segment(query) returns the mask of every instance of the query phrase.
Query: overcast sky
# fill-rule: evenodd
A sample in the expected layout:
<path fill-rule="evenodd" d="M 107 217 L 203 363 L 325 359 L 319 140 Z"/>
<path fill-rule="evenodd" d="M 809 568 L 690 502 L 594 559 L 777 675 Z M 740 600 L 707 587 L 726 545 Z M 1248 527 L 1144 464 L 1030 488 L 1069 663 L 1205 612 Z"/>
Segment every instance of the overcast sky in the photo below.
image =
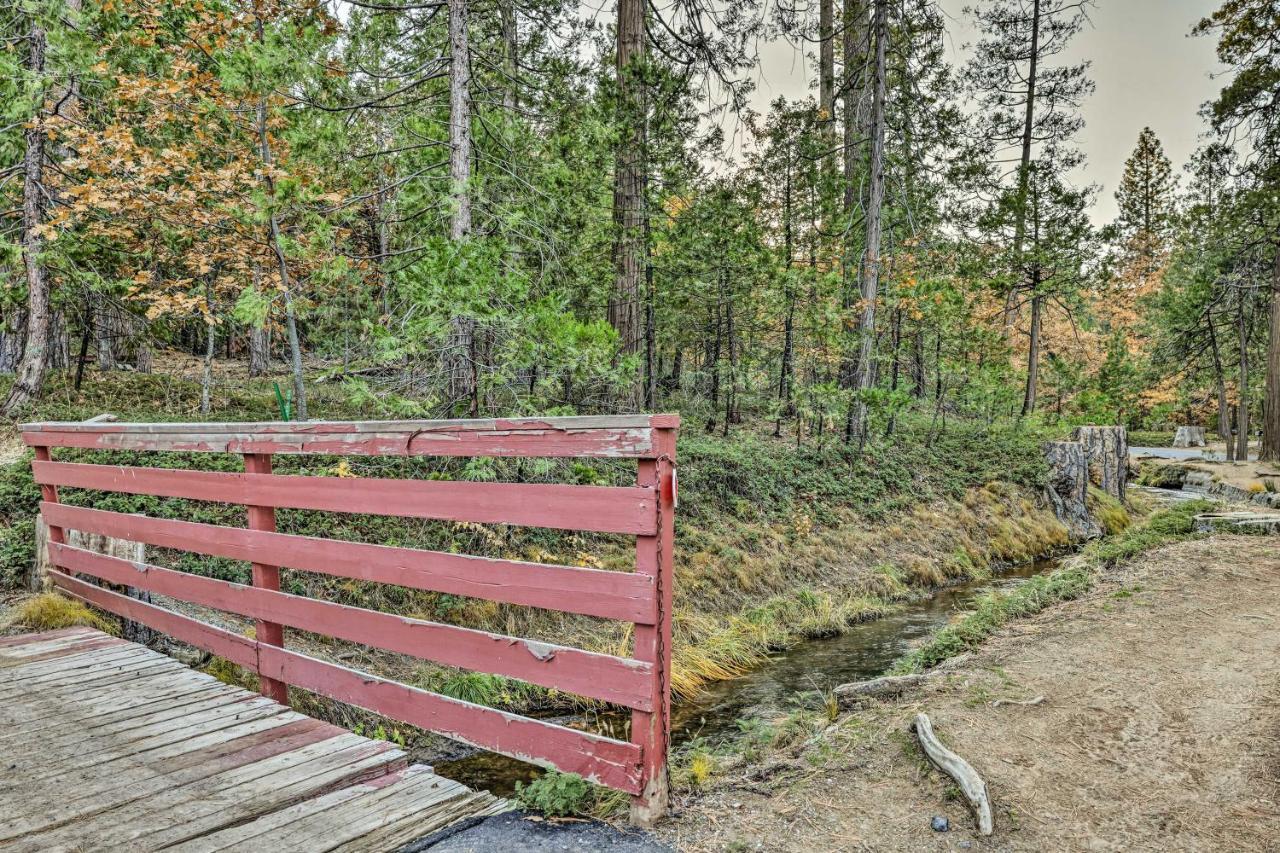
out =
<path fill-rule="evenodd" d="M 1213 37 L 1190 37 L 1191 27 L 1220 4 L 1215 0 L 1098 0 L 1090 13 L 1092 24 L 1076 39 L 1069 60 L 1090 59 L 1097 90 L 1083 108 L 1086 125 L 1079 140 L 1089 162 L 1078 180 L 1102 185 L 1093 217 L 1099 225 L 1113 220 L 1116 210 L 1113 194 L 1127 159 L 1143 126 L 1152 127 L 1179 172 L 1198 143 L 1204 126 L 1197 112 L 1201 104 L 1217 95 L 1223 82 L 1210 76 L 1217 69 Z M 798 97 L 805 94 L 816 70 L 788 44 L 776 43 L 761 46 L 761 70 L 752 107 L 763 113 L 777 96 Z M 950 62 L 961 64 L 967 56 L 963 47 L 977 37 L 961 9 L 974 0 L 938 0 L 948 18 Z"/>

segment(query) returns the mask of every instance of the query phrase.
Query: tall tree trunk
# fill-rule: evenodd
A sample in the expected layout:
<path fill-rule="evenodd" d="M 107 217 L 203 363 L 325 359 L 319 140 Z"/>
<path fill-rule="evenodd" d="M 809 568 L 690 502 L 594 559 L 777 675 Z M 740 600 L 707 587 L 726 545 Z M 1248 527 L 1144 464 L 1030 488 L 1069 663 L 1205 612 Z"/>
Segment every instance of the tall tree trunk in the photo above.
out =
<path fill-rule="evenodd" d="M 378 304 L 384 323 L 389 322 L 391 293 L 391 278 L 389 266 L 390 250 L 386 208 L 388 200 L 388 193 L 384 178 L 384 166 L 380 164 L 377 168 L 378 187 L 368 206 L 369 244 L 371 252 L 376 258 L 374 262 L 377 270 L 378 286 Z M 382 143 L 379 147 L 386 147 L 387 143 Z"/>
<path fill-rule="evenodd" d="M 902 310 L 900 306 L 895 308 L 892 315 L 891 340 L 891 369 L 890 390 L 896 392 L 899 386 L 901 367 L 900 349 L 902 333 Z M 891 414 L 886 430 L 886 436 L 892 436 L 896 428 L 896 406 Z"/>
<path fill-rule="evenodd" d="M 725 300 L 725 313 L 726 339 L 728 354 L 728 383 L 725 395 L 725 416 L 722 434 L 728 436 L 731 424 L 738 423 L 738 364 L 733 302 L 731 298 Z"/>
<path fill-rule="evenodd" d="M 73 387 L 77 392 L 81 389 L 88 358 L 88 351 L 93 332 L 93 304 L 92 291 L 90 291 L 83 310 L 81 335 L 76 364 Z"/>
<path fill-rule="evenodd" d="M 913 336 L 911 369 L 912 385 L 912 395 L 918 399 L 923 399 L 925 395 L 926 374 L 925 355 L 925 333 L 923 323 L 918 322 Z"/>
<path fill-rule="evenodd" d="M 1239 352 L 1239 393 L 1237 423 L 1236 459 L 1240 461 L 1248 461 L 1248 444 L 1250 427 L 1249 418 L 1249 385 L 1248 323 L 1243 291 L 1239 300 L 1237 322 L 1237 328 Z"/>
<path fill-rule="evenodd" d="M 70 364 L 70 337 L 63 312 L 51 308 L 48 353 L 48 366 L 50 370 L 62 370 L 68 368 Z"/>
<path fill-rule="evenodd" d="M 269 331 L 265 323 L 251 327 L 249 331 L 249 351 L 248 374 L 251 377 L 265 376 L 269 371 Z"/>
<path fill-rule="evenodd" d="M 721 300 L 715 306 L 713 335 L 709 338 L 706 365 L 710 378 L 709 400 L 710 404 L 710 414 L 705 429 L 709 434 L 716 429 L 720 389 L 720 366 L 722 341 Z"/>
<path fill-rule="evenodd" d="M 1032 149 L 1034 138 L 1034 112 L 1040 42 L 1041 0 L 1032 0 L 1031 44 L 1030 49 L 1026 99 L 1018 176 L 1017 203 L 1013 251 L 1016 270 L 1021 270 L 1027 223 L 1027 200 L 1029 187 Z M 1006 339 L 1010 334 L 1017 316 L 1016 285 L 1006 297 L 1003 330 Z"/>
<path fill-rule="evenodd" d="M 519 105 L 519 43 L 517 10 L 514 0 L 500 0 L 499 9 L 501 20 L 501 31 L 504 51 L 503 56 L 504 77 L 503 94 L 504 112 L 513 117 Z"/>
<path fill-rule="evenodd" d="M 45 243 L 41 233 L 45 211 L 43 173 L 46 140 L 42 104 L 37 104 L 37 114 L 24 133 L 23 190 L 21 232 L 21 248 L 27 288 L 27 319 L 24 350 L 12 387 L 0 410 L 5 417 L 12 417 L 41 391 L 47 373 L 50 326 L 49 286 L 45 267 L 40 256 Z M 34 81 L 43 82 L 45 75 L 46 32 L 33 14 L 27 38 L 28 46 L 27 67 Z"/>
<path fill-rule="evenodd" d="M 682 383 L 682 378 L 684 349 L 681 347 L 677 347 L 674 354 L 670 371 L 663 380 L 663 387 L 666 393 L 670 394 L 680 390 Z"/>
<path fill-rule="evenodd" d="M 21 361 L 25 346 L 26 313 L 24 308 L 14 307 L 3 320 L 3 324 L 0 328 L 0 374 L 13 374 L 17 369 Z"/>
<path fill-rule="evenodd" d="M 103 372 L 114 370 L 117 365 L 117 344 L 121 331 L 121 325 L 117 310 L 106 297 L 100 296 L 95 302 L 94 320 L 93 324 L 96 338 L 96 352 L 98 369 Z"/>
<path fill-rule="evenodd" d="M 819 39 L 820 43 L 819 56 L 819 102 L 820 118 L 825 128 L 834 127 L 834 108 L 835 76 L 834 65 L 834 0 L 820 0 L 819 19 Z"/>
<path fill-rule="evenodd" d="M 1207 327 L 1213 363 L 1218 407 L 1217 418 L 1218 424 L 1217 431 L 1220 437 L 1224 439 L 1226 447 L 1226 459 L 1231 462 L 1234 458 L 1234 447 L 1231 431 L 1231 419 L 1226 389 L 1225 372 L 1222 363 L 1220 349 L 1216 335 L 1215 325 L 1211 313 L 1206 312 Z"/>
<path fill-rule="evenodd" d="M 1263 434 L 1259 457 L 1263 461 L 1280 462 L 1280 242 L 1277 243 L 1273 264 L 1269 319 L 1269 337 L 1267 353 L 1266 386 L 1263 408 Z"/>
<path fill-rule="evenodd" d="M 866 0 L 844 0 L 842 38 L 843 76 L 842 84 L 843 118 L 842 162 L 843 178 L 842 208 L 845 236 L 841 253 L 841 307 L 847 314 L 853 305 L 855 256 L 853 236 L 855 231 L 853 226 L 859 199 L 857 193 L 859 171 L 863 161 L 864 142 L 867 134 L 866 113 L 863 107 L 865 91 L 865 71 L 869 33 Z M 847 344 L 840 363 L 839 386 L 850 390 L 854 385 L 856 369 L 856 351 Z"/>
<path fill-rule="evenodd" d="M 868 31 L 866 0 L 843 0 L 841 100 L 843 109 L 842 170 L 842 212 L 844 237 L 840 253 L 842 322 L 851 327 L 856 260 L 854 238 L 854 224 L 858 202 L 858 175 L 863 159 L 863 145 L 865 137 L 863 102 Z M 853 388 L 856 371 L 856 352 L 847 341 L 843 344 L 836 381 L 839 387 L 847 390 Z"/>
<path fill-rule="evenodd" d="M 784 248 L 784 298 L 786 302 L 784 320 L 784 340 L 780 363 L 778 392 L 780 404 L 779 415 L 775 423 L 774 437 L 780 436 L 782 422 L 793 415 L 792 388 L 794 381 L 794 320 L 796 304 L 795 284 L 791 274 L 793 263 L 792 194 L 792 164 L 790 147 L 788 147 L 784 181 L 783 214 Z"/>
<path fill-rule="evenodd" d="M 861 267 L 861 314 L 858 327 L 859 344 L 858 373 L 855 391 L 859 396 L 850 409 L 850 428 L 845 431 L 856 435 L 861 446 L 866 441 L 868 415 L 866 402 L 862 395 L 872 387 L 875 379 L 874 347 L 875 337 L 876 303 L 879 291 L 881 267 L 882 209 L 885 189 L 884 162 L 885 135 L 886 65 L 887 43 L 889 37 L 888 20 L 888 0 L 875 0 L 873 25 L 875 44 L 871 125 L 870 191 L 866 214 L 865 253 Z"/>
<path fill-rule="evenodd" d="M 939 325 L 934 348 L 935 377 L 934 400 L 940 403 L 943 396 L 944 387 L 942 363 L 942 333 L 941 326 Z"/>
<path fill-rule="evenodd" d="M 1031 300 L 1031 322 L 1028 357 L 1028 364 L 1022 415 L 1027 416 L 1035 410 L 1037 399 L 1039 363 L 1041 339 L 1041 327 L 1043 295 L 1036 293 Z"/>
<path fill-rule="evenodd" d="M 277 261 L 286 316 L 286 329 L 290 351 L 291 368 L 294 390 L 294 413 L 296 419 L 304 421 L 308 419 L 301 349 L 288 262 L 281 243 L 278 215 L 275 209 L 275 187 L 272 175 L 273 157 L 268 129 L 266 97 L 259 97 L 257 105 L 257 127 L 263 171 L 263 181 L 267 191 L 267 202 L 269 206 L 268 227 L 268 236 Z M 256 23 L 256 34 L 260 44 L 265 42 L 263 20 L 258 16 Z"/>
<path fill-rule="evenodd" d="M 617 0 L 616 66 L 622 126 L 616 158 L 613 205 L 615 280 L 608 308 L 608 320 L 618 333 L 620 352 L 623 356 L 637 353 L 641 340 L 641 291 L 645 259 L 643 220 L 645 121 L 645 107 L 643 69 L 646 53 L 645 30 L 645 0 Z M 639 400 L 639 387 L 633 387 L 631 406 Z"/>
<path fill-rule="evenodd" d="M 643 204 L 644 268 L 645 312 L 644 335 L 645 347 L 643 403 L 646 410 L 652 411 L 656 403 L 657 367 L 655 363 L 657 349 L 656 332 L 656 309 L 657 297 L 652 254 L 651 218 L 648 209 L 649 198 L 648 187 L 648 150 L 646 129 L 646 143 L 644 148 L 643 167 L 644 182 Z"/>
<path fill-rule="evenodd" d="M 206 342 L 202 368 L 200 408 L 201 414 L 208 414 L 211 408 L 212 369 L 216 345 L 216 329 L 211 286 L 207 288 L 209 315 L 206 319 Z"/>
<path fill-rule="evenodd" d="M 451 194 L 452 207 L 448 234 L 457 252 L 470 239 L 472 230 L 470 182 L 472 167 L 471 107 L 468 5 L 467 0 L 448 0 L 448 26 L 450 49 L 449 89 L 450 93 L 449 131 Z M 468 414 L 475 416 L 479 407 L 475 340 L 476 324 L 472 317 L 456 313 L 450 320 L 444 356 L 446 377 L 451 406 L 466 400 Z"/>
<path fill-rule="evenodd" d="M 448 0 L 448 25 L 450 49 L 450 74 L 449 79 L 450 101 L 449 127 L 450 167 L 452 208 L 449 231 L 451 240 L 461 242 L 470 237 L 472 226 L 469 184 L 471 176 L 471 118 L 470 65 L 468 35 L 468 0 Z"/>

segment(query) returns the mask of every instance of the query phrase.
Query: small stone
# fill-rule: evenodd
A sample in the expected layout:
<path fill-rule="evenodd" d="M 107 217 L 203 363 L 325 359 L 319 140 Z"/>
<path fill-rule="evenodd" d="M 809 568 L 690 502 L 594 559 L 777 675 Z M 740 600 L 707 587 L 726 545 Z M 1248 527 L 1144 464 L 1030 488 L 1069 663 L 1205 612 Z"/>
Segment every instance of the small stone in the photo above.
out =
<path fill-rule="evenodd" d="M 962 849 L 968 849 L 972 847 L 972 841 L 961 841 L 956 845 Z"/>
<path fill-rule="evenodd" d="M 949 821 L 947 817 L 940 815 L 935 815 L 931 821 L 931 828 L 936 832 L 947 832 L 949 829 Z"/>

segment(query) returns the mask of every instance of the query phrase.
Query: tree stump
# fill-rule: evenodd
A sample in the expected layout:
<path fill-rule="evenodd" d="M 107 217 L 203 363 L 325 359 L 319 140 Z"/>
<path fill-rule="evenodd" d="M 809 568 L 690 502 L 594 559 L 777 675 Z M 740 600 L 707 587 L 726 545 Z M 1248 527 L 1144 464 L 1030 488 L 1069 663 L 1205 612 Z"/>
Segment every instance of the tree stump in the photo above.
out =
<path fill-rule="evenodd" d="M 145 562 L 145 544 L 103 535 L 86 533 L 74 530 L 64 530 L 67 545 L 138 563 Z M 51 571 L 56 571 L 50 559 L 48 546 L 49 540 L 48 528 L 41 516 L 36 518 L 36 559 L 27 586 L 34 591 L 48 590 L 51 586 L 49 575 Z M 147 626 L 124 619 L 122 635 L 125 640 L 145 644 L 152 639 L 153 633 Z M 122 591 L 133 598 L 147 602 L 151 600 L 150 593 L 130 587 L 120 587 L 110 584 L 99 584 Z"/>
<path fill-rule="evenodd" d="M 1173 444 L 1174 448 L 1206 447 L 1205 428 L 1196 426 L 1177 426 Z"/>
<path fill-rule="evenodd" d="M 1046 442 L 1042 449 L 1049 466 L 1049 474 L 1046 495 L 1056 517 L 1066 525 L 1073 540 L 1078 541 L 1100 537 L 1103 531 L 1099 523 L 1091 516 L 1087 504 L 1087 490 L 1090 480 L 1088 459 L 1083 444 L 1077 441 Z"/>
<path fill-rule="evenodd" d="M 1122 426 L 1082 426 L 1075 429 L 1073 439 L 1082 444 L 1088 463 L 1090 482 L 1121 502 L 1125 499 L 1128 467 L 1128 450 L 1126 429 Z"/>

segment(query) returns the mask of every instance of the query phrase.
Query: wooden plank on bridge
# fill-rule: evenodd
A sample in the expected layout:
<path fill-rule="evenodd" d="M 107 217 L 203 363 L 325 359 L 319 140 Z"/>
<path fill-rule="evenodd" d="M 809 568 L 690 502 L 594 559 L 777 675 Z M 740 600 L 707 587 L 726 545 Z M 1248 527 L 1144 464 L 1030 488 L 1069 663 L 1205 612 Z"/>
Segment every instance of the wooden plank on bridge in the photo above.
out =
<path fill-rule="evenodd" d="M 423 765 L 408 766 L 405 754 L 386 742 L 370 740 L 308 718 L 250 692 L 180 666 L 158 653 L 85 628 L 0 639 L 0 688 L 5 692 L 7 771 L 0 783 L 0 844 L 6 851 L 159 849 L 208 850 L 276 848 L 279 831 L 298 849 L 390 850 L 455 821 L 502 811 L 507 803 L 437 776 Z"/>

